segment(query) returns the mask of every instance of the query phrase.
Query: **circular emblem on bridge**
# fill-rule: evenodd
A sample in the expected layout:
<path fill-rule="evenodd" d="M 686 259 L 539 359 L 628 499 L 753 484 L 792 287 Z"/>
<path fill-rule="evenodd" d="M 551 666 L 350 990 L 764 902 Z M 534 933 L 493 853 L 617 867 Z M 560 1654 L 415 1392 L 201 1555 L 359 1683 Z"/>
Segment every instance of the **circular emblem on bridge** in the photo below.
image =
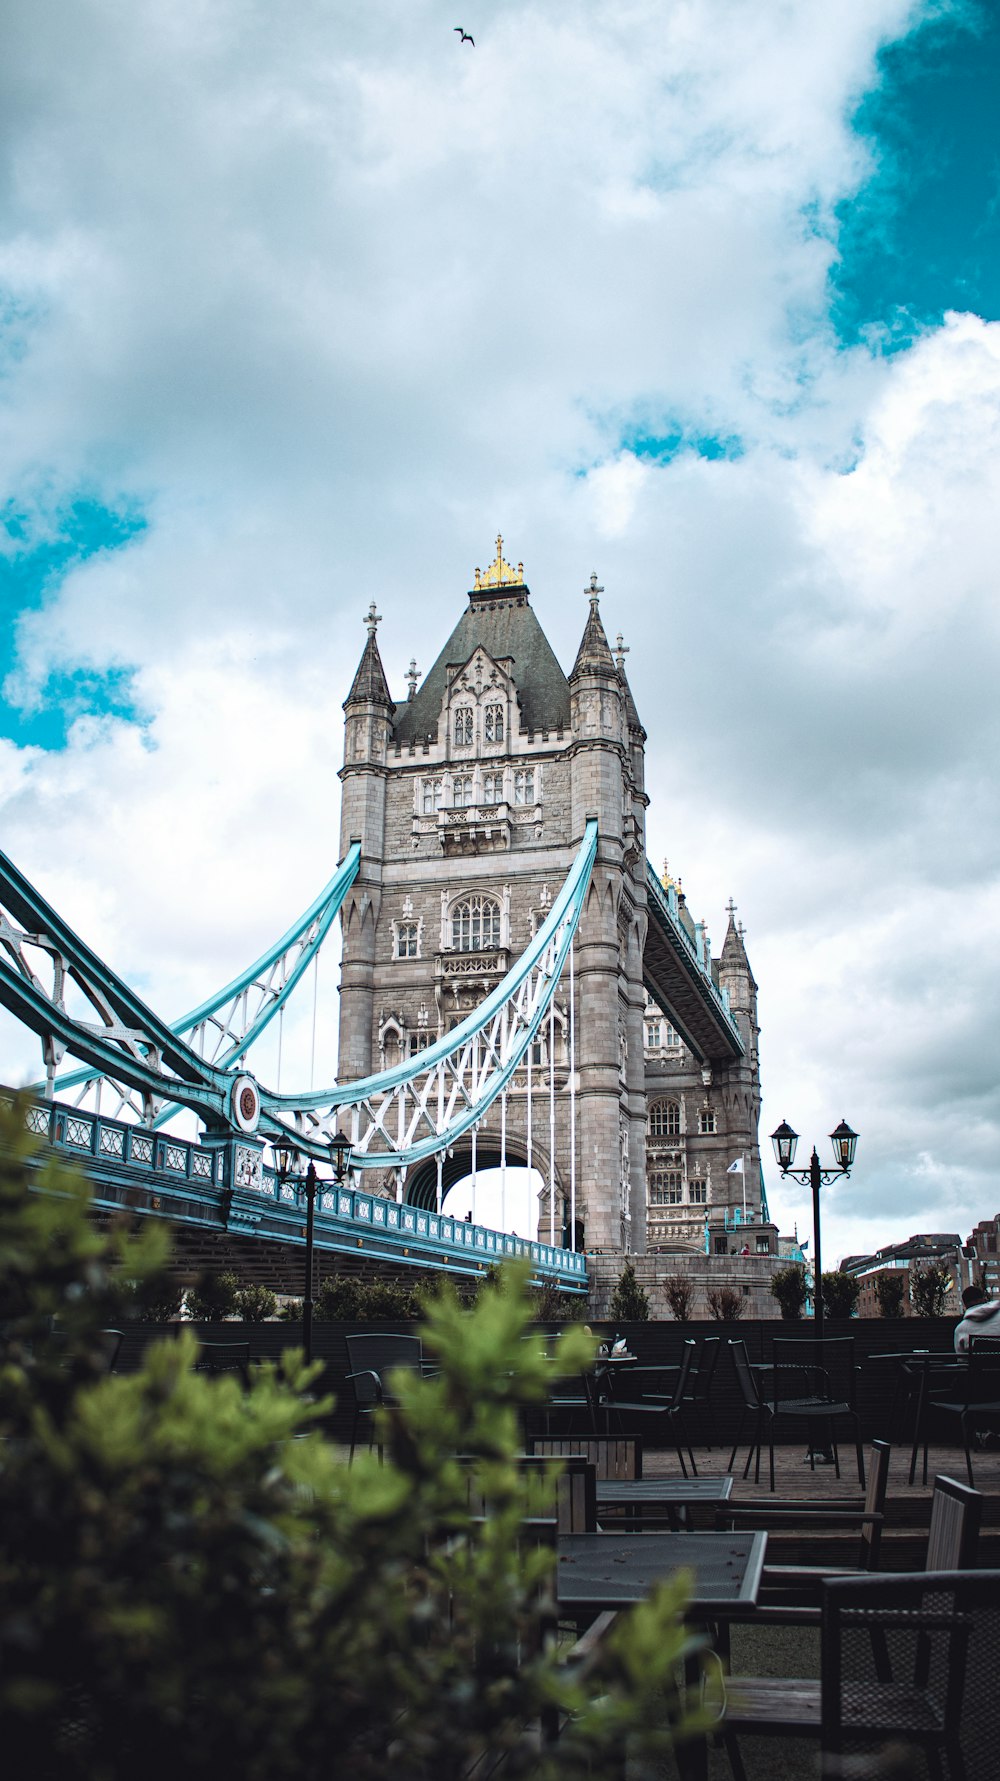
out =
<path fill-rule="evenodd" d="M 242 1132 L 251 1133 L 255 1131 L 259 1121 L 261 1106 L 259 1091 L 253 1079 L 247 1075 L 241 1075 L 236 1080 L 231 1091 L 231 1101 L 232 1115 L 236 1124 Z"/>

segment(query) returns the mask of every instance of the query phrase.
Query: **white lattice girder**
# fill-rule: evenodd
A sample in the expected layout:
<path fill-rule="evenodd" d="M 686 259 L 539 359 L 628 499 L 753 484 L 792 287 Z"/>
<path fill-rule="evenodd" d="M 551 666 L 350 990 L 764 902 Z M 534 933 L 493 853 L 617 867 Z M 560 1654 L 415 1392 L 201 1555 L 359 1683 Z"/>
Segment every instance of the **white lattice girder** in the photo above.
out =
<path fill-rule="evenodd" d="M 317 1154 L 338 1130 L 350 1138 L 353 1168 L 406 1167 L 449 1145 L 477 1124 L 509 1083 L 541 1026 L 568 955 L 581 913 L 597 847 L 597 824 L 590 822 L 572 868 L 541 929 L 499 985 L 456 1028 L 414 1058 L 381 1073 L 307 1096 L 262 1094 L 262 1129 L 277 1137 L 282 1131 Z"/>
<path fill-rule="evenodd" d="M 319 950 L 356 876 L 360 865 L 360 847 L 354 843 L 336 873 L 296 923 L 257 960 L 221 990 L 171 1026 L 171 1032 L 182 1038 L 212 1072 L 229 1071 L 277 1014 Z M 176 1112 L 177 1103 L 166 1095 L 155 1097 L 150 1115 L 150 1099 L 119 1079 L 83 1070 L 58 1078 L 55 1085 L 61 1096 L 76 1088 L 75 1104 L 81 1107 L 103 1103 L 103 1112 L 115 1118 L 127 1113 L 157 1127 Z M 110 1025 L 85 1027 L 102 1038 L 112 1037 L 109 1014 L 101 1008 Z M 135 1033 L 130 1048 L 135 1056 L 142 1057 L 141 1034 Z"/>

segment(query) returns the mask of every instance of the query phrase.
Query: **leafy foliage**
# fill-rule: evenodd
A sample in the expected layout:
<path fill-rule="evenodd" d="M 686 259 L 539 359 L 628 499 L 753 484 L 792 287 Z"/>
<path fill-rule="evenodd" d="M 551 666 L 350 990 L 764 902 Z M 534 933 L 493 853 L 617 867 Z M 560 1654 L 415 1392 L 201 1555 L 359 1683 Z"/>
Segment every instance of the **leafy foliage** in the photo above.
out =
<path fill-rule="evenodd" d="M 360 1322 L 378 1320 L 399 1321 L 419 1317 L 422 1308 L 420 1296 L 410 1287 L 393 1281 L 369 1280 L 346 1274 L 330 1275 L 323 1281 L 316 1298 L 315 1316 L 322 1321 L 339 1321 Z"/>
<path fill-rule="evenodd" d="M 922 1268 L 914 1270 L 911 1281 L 911 1296 L 914 1312 L 918 1317 L 938 1317 L 943 1316 L 947 1297 L 952 1285 L 951 1273 L 945 1264 L 931 1262 Z"/>
<path fill-rule="evenodd" d="M 0 1384 L 0 1709 L 8 1770 L 61 1781 L 219 1781 L 326 1781 L 334 1770 L 360 1781 L 447 1781 L 468 1771 L 484 1752 L 510 1757 L 506 1774 L 543 1780 L 620 1773 L 622 1739 L 644 1761 L 670 1742 L 679 1713 L 674 1678 L 688 1645 L 681 1625 L 684 1578 L 665 1584 L 605 1642 L 586 1681 L 567 1671 L 540 1633 L 552 1553 L 522 1542 L 525 1511 L 539 1511 L 538 1488 L 515 1463 L 520 1409 L 544 1398 L 548 1371 L 540 1338 L 525 1339 L 532 1314 L 520 1277 L 484 1294 L 471 1314 L 447 1291 L 429 1305 L 424 1341 L 441 1369 L 435 1378 L 400 1372 L 393 1383 L 399 1406 L 385 1413 L 386 1466 L 362 1455 L 349 1470 L 309 1424 L 329 1408 L 309 1395 L 318 1374 L 295 1355 L 255 1368 L 248 1392 L 233 1375 L 196 1374 L 194 1333 L 149 1346 L 140 1372 L 102 1377 L 101 1328 L 121 1310 L 116 1277 L 151 1279 L 166 1261 L 164 1227 L 103 1233 L 90 1222 L 84 1187 L 51 1164 L 32 1172 L 21 1109 L 0 1116 L 0 1294 L 7 1318 Z M 561 1373 L 577 1371 L 593 1357 L 593 1340 L 577 1326 L 560 1338 L 555 1361 Z M 540 1750 L 523 1732 L 547 1708 L 567 1717 L 563 1737 Z M 486 1497 L 491 1511 L 482 1526 L 470 1518 L 470 1503 Z"/>
<path fill-rule="evenodd" d="M 902 1315 L 907 1283 L 905 1274 L 898 1270 L 883 1270 L 875 1276 L 874 1288 L 881 1318 L 889 1319 L 897 1318 Z"/>
<path fill-rule="evenodd" d="M 708 1290 L 707 1301 L 710 1314 L 715 1321 L 725 1322 L 738 1320 L 743 1316 L 746 1301 L 743 1295 L 733 1287 L 726 1285 L 719 1288 Z"/>
<path fill-rule="evenodd" d="M 771 1293 L 778 1303 L 782 1318 L 787 1321 L 795 1321 L 802 1317 L 808 1293 L 806 1270 L 802 1263 L 791 1263 L 785 1267 L 777 1270 L 772 1277 L 770 1288 Z"/>
<path fill-rule="evenodd" d="M 611 1296 L 608 1315 L 611 1321 L 624 1322 L 647 1322 L 651 1313 L 649 1296 L 638 1282 L 633 1263 L 629 1261 L 625 1264 Z"/>
<path fill-rule="evenodd" d="M 257 1323 L 273 1317 L 277 1309 L 277 1297 L 273 1290 L 264 1284 L 251 1282 L 239 1287 L 235 1296 L 234 1309 L 238 1318 L 247 1323 Z"/>
<path fill-rule="evenodd" d="M 822 1288 L 824 1311 L 829 1318 L 848 1318 L 853 1315 L 860 1293 L 860 1283 L 854 1276 L 842 1269 L 822 1273 Z"/>
<path fill-rule="evenodd" d="M 197 1322 L 210 1322 L 223 1321 L 234 1313 L 237 1293 L 240 1288 L 239 1278 L 234 1272 L 224 1271 L 217 1273 L 207 1271 L 187 1294 L 187 1306 L 190 1316 Z"/>
<path fill-rule="evenodd" d="M 679 1321 L 687 1321 L 690 1317 L 693 1295 L 693 1288 L 685 1276 L 677 1274 L 665 1278 L 663 1284 L 666 1301 L 673 1317 Z"/>

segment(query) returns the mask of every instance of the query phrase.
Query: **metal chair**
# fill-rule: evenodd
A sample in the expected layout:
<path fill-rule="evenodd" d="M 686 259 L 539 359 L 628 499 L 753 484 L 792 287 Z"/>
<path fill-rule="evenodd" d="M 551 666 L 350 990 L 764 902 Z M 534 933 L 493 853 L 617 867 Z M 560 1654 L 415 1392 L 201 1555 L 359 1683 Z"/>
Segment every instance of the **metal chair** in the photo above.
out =
<path fill-rule="evenodd" d="M 732 1470 L 747 1413 L 754 1416 L 755 1428 L 743 1475 L 747 1477 L 751 1460 L 756 1455 L 755 1482 L 759 1482 L 761 1439 L 767 1432 L 770 1466 L 770 1489 L 774 1491 L 774 1427 L 782 1420 L 804 1424 L 811 1442 L 810 1459 L 814 1470 L 817 1435 L 832 1444 L 836 1475 L 840 1478 L 839 1455 L 835 1438 L 837 1422 L 845 1419 L 852 1423 L 860 1484 L 865 1485 L 864 1463 L 855 1397 L 855 1375 L 853 1338 L 810 1338 L 805 1340 L 776 1338 L 773 1345 L 772 1397 L 763 1397 L 742 1340 L 729 1341 L 743 1400 L 741 1418 L 728 1469 Z"/>
<path fill-rule="evenodd" d="M 970 1438 L 977 1431 L 1000 1433 L 1000 1339 L 988 1337 L 973 1337 L 969 1345 L 967 1365 L 955 1368 L 946 1375 L 949 1398 L 943 1399 L 930 1395 L 929 1381 L 925 1383 L 911 1457 L 910 1479 L 912 1483 L 918 1448 L 923 1441 L 923 1474 L 926 1482 L 929 1438 L 928 1422 L 936 1415 L 959 1421 L 964 1449 L 969 1485 L 974 1485 Z"/>
<path fill-rule="evenodd" d="M 684 1424 L 684 1411 L 690 1373 L 696 1347 L 695 1341 L 689 1339 L 684 1342 L 681 1363 L 678 1369 L 673 1395 L 670 1399 L 650 1397 L 626 1400 L 613 1396 L 609 1402 L 610 1411 L 626 1425 L 629 1419 L 663 1417 L 671 1434 L 684 1476 L 688 1476 L 684 1453 L 686 1447 L 693 1475 L 697 1476 L 697 1467 Z M 648 1419 L 644 1427 L 650 1427 Z"/>
<path fill-rule="evenodd" d="M 245 1386 L 249 1384 L 250 1341 L 211 1342 L 199 1340 L 198 1352 L 193 1371 L 214 1374 L 237 1372 Z"/>
<path fill-rule="evenodd" d="M 823 1588 L 820 1680 L 779 1678 L 729 1679 L 722 1735 L 736 1781 L 746 1781 L 738 1735 L 818 1736 L 824 1781 L 874 1781 L 885 1776 L 888 1745 L 907 1766 L 890 1771 L 911 1776 L 914 1750 L 924 1751 L 930 1776 L 942 1776 L 944 1756 L 950 1781 L 995 1781 L 1000 1775 L 1000 1743 L 996 1736 L 995 1688 L 1000 1666 L 1000 1573 L 953 1569 L 909 1575 L 877 1575 L 829 1581 Z"/>
<path fill-rule="evenodd" d="M 397 1367 L 421 1372 L 423 1367 L 422 1346 L 419 1338 L 395 1333 L 368 1332 L 345 1337 L 349 1369 L 345 1377 L 352 1394 L 353 1414 L 349 1458 L 349 1465 L 353 1460 L 359 1424 L 363 1417 L 369 1421 L 369 1447 L 372 1443 L 375 1411 L 394 1400 L 385 1382 L 389 1373 Z M 381 1460 L 383 1450 L 379 1444 L 379 1456 Z"/>
<path fill-rule="evenodd" d="M 715 1373 L 722 1347 L 721 1337 L 715 1336 L 703 1336 L 700 1341 L 696 1358 L 689 1377 L 689 1389 L 685 1399 L 685 1409 L 700 1414 L 703 1419 L 706 1433 L 706 1446 L 710 1452 L 712 1448 L 712 1436 L 716 1435 L 711 1399 Z"/>

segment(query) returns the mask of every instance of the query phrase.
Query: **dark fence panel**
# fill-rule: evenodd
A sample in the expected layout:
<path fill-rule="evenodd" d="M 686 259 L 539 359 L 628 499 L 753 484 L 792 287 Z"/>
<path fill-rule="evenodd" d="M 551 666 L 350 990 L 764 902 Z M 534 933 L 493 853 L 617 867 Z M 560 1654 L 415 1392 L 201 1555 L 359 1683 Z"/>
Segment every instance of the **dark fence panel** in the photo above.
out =
<path fill-rule="evenodd" d="M 630 1324 L 591 1324 L 595 1334 L 606 1337 L 622 1336 L 641 1364 L 676 1363 L 685 1339 L 718 1334 L 723 1344 L 714 1384 L 713 1405 L 720 1440 L 732 1442 L 739 1419 L 740 1399 L 727 1341 L 745 1339 L 751 1360 L 769 1360 L 773 1337 L 808 1337 L 813 1331 L 812 1321 L 750 1320 L 726 1323 L 660 1321 Z M 898 1370 L 891 1362 L 873 1359 L 880 1354 L 919 1349 L 951 1353 L 956 1319 L 891 1319 L 826 1320 L 826 1334 L 853 1337 L 858 1368 L 857 1395 L 864 1440 L 889 1435 L 888 1422 Z M 213 1325 L 128 1326 L 119 1361 L 120 1370 L 132 1371 L 149 1341 L 189 1327 L 206 1341 L 248 1341 L 253 1360 L 276 1359 L 287 1348 L 301 1346 L 301 1328 L 294 1323 L 270 1322 L 247 1325 L 230 1321 Z M 412 1334 L 417 1326 L 408 1322 L 314 1323 L 313 1356 L 325 1364 L 319 1391 L 337 1397 L 335 1412 L 324 1425 L 335 1440 L 348 1440 L 351 1425 L 350 1388 L 344 1383 L 348 1367 L 344 1336 L 380 1330 Z M 802 1440 L 800 1431 L 787 1434 L 792 1443 Z M 647 1429 L 643 1431 L 649 1445 L 656 1444 Z M 555 1333 L 560 1325 L 546 1325 L 545 1331 Z"/>

